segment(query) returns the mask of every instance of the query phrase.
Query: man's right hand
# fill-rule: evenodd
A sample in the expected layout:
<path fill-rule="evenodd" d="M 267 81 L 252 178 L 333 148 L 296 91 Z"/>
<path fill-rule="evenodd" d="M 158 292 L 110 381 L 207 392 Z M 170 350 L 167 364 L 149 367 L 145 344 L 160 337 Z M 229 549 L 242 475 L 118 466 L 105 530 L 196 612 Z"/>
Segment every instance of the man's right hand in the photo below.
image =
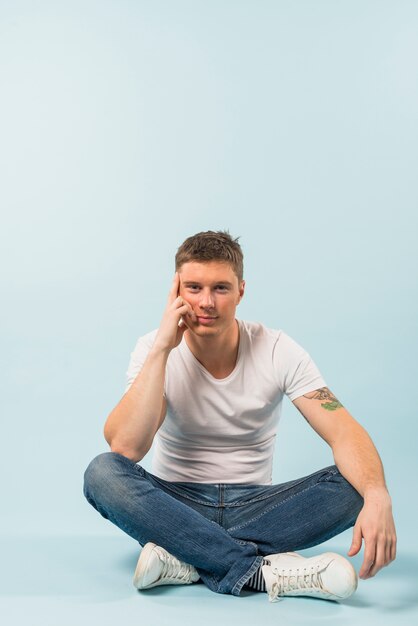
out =
<path fill-rule="evenodd" d="M 197 317 L 190 304 L 183 299 L 179 294 L 180 280 L 179 273 L 176 271 L 168 297 L 167 305 L 160 323 L 159 329 L 153 344 L 153 348 L 157 348 L 168 352 L 179 345 L 185 331 L 188 327 L 186 319 L 197 321 Z"/>

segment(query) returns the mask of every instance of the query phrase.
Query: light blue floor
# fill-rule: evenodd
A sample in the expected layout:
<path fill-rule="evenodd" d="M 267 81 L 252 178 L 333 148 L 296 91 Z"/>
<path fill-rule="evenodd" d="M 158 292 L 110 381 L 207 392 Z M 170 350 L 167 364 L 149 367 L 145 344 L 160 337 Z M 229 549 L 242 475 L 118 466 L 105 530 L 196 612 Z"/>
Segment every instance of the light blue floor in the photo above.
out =
<path fill-rule="evenodd" d="M 200 626 L 227 623 L 228 615 L 238 619 L 241 626 L 259 624 L 304 624 L 313 622 L 347 624 L 412 625 L 418 623 L 418 553 L 399 554 L 393 563 L 379 572 L 374 578 L 364 581 L 360 579 L 357 591 L 345 602 L 337 602 L 301 597 L 288 597 L 277 603 L 270 603 L 266 593 L 245 590 L 241 597 L 213 593 L 203 584 L 163 586 L 140 592 L 133 587 L 132 579 L 140 548 L 133 539 L 122 534 L 118 536 L 1 537 L 0 541 L 1 559 L 0 613 L 2 624 L 9 626 L 67 626 L 131 624 L 135 626 L 157 624 L 162 626 L 188 623 Z M 345 556 L 350 544 L 351 533 L 343 533 L 339 537 L 300 553 L 307 557 L 326 551 L 336 551 Z M 351 560 L 358 573 L 361 565 L 363 552 Z"/>

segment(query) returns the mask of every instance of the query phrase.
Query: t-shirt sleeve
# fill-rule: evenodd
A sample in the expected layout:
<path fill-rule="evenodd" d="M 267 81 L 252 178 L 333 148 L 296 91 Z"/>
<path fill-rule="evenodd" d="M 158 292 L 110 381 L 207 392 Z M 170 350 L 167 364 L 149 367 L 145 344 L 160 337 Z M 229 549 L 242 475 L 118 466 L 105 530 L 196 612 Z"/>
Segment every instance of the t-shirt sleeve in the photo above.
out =
<path fill-rule="evenodd" d="M 326 386 L 327 385 L 318 368 L 308 352 L 299 344 L 288 335 L 282 331 L 276 342 L 273 352 L 273 362 L 280 389 L 292 400 L 304 394 Z"/>
<path fill-rule="evenodd" d="M 128 391 L 138 374 L 142 368 L 155 339 L 156 331 L 143 336 L 139 337 L 133 350 L 130 355 L 130 359 L 127 371 L 126 372 L 126 385 L 124 395 Z M 164 395 L 165 397 L 165 390 Z"/>

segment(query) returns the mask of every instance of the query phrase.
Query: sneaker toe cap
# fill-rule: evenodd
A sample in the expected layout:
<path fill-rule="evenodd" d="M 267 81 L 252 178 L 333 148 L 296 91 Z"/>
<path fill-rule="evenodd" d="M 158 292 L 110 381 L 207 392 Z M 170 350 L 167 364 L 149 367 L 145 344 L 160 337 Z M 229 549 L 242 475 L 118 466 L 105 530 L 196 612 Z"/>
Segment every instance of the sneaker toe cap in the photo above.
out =
<path fill-rule="evenodd" d="M 335 555 L 335 556 L 321 575 L 324 585 L 335 597 L 343 599 L 352 595 L 357 588 L 358 580 L 357 574 L 351 563 L 339 555 Z"/>

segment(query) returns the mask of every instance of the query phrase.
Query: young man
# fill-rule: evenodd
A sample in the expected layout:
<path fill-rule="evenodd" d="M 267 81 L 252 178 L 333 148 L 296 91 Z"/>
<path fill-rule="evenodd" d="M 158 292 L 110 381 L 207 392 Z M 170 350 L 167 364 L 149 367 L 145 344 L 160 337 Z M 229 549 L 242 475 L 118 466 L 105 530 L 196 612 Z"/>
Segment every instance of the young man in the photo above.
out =
<path fill-rule="evenodd" d="M 271 602 L 282 596 L 306 595 L 333 600 L 345 599 L 357 589 L 358 577 L 350 561 L 331 551 L 307 559 L 293 551 L 315 546 L 353 526 L 353 539 L 348 555 L 357 555 L 365 539 L 365 555 L 359 575 L 366 580 L 396 558 L 396 535 L 391 503 L 380 458 L 368 434 L 330 391 L 310 355 L 283 331 L 235 318 L 236 309 L 244 294 L 242 247 L 225 231 L 206 231 L 187 238 L 176 253 L 176 271 L 160 326 L 139 339 L 131 355 L 126 392 L 107 418 L 103 433 L 112 450 L 95 456 L 84 473 L 84 495 L 93 507 L 143 546 L 134 575 L 134 586 L 141 590 L 164 584 L 188 584 L 202 580 L 213 592 L 239 595 L 244 587 L 267 592 Z M 282 484 L 272 484 L 272 464 L 276 432 L 284 394 L 288 396 L 315 431 L 331 446 L 335 464 L 308 475 Z M 139 464 L 155 442 L 151 474 Z"/>

